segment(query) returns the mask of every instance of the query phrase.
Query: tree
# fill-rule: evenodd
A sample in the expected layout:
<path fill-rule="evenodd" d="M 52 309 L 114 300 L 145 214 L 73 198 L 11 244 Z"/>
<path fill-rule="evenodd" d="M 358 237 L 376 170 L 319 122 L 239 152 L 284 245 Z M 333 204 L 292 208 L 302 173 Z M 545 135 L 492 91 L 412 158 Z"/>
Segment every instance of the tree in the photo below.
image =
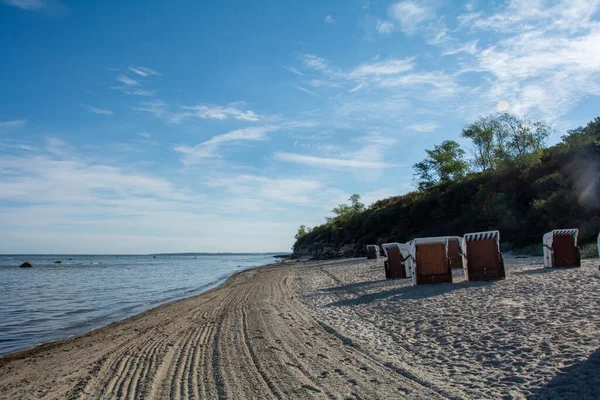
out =
<path fill-rule="evenodd" d="M 462 179 L 468 171 L 468 165 L 464 158 L 465 152 L 456 141 L 448 140 L 443 142 L 439 145 L 435 145 L 433 150 L 426 150 L 427 158 L 413 166 L 416 171 L 415 175 L 418 177 L 420 190 L 426 190 L 438 183 L 446 183 Z"/>
<path fill-rule="evenodd" d="M 538 154 L 544 147 L 546 141 L 551 131 L 550 126 L 543 121 L 534 121 L 527 117 L 518 117 L 508 113 L 503 113 L 498 118 L 501 130 L 505 132 L 507 139 L 507 149 L 513 158 L 518 159 L 522 159 L 526 156 L 532 154 Z"/>
<path fill-rule="evenodd" d="M 487 117 L 483 117 L 463 129 L 461 136 L 470 139 L 473 143 L 472 153 L 474 157 L 473 164 L 482 171 L 486 171 L 495 169 L 498 162 L 506 157 L 506 151 L 505 147 L 506 137 L 506 132 L 501 129 L 501 125 L 497 118 L 492 115 Z"/>
<path fill-rule="evenodd" d="M 332 211 L 335 215 L 334 217 L 326 217 L 327 224 L 335 224 L 347 221 L 347 220 L 365 210 L 364 204 L 360 202 L 360 195 L 354 194 L 347 200 L 350 201 L 350 205 L 346 204 L 341 204 L 338 206 L 333 208 Z"/>
<path fill-rule="evenodd" d="M 295 239 L 298 240 L 306 235 L 311 232 L 311 228 L 304 225 L 300 225 L 297 232 L 295 236 Z"/>
<path fill-rule="evenodd" d="M 471 140 L 473 144 L 472 152 L 474 156 L 473 164 L 482 171 L 494 170 L 502 164 L 513 160 L 522 161 L 538 159 L 551 130 L 550 126 L 543 121 L 535 121 L 527 117 L 520 117 L 507 113 L 503 113 L 480 118 L 463 129 L 462 136 Z"/>

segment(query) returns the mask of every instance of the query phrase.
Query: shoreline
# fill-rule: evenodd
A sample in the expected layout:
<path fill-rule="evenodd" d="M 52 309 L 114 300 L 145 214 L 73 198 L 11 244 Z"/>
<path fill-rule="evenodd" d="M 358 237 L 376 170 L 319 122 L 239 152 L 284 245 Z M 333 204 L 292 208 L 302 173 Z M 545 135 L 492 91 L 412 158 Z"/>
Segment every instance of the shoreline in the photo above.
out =
<path fill-rule="evenodd" d="M 459 270 L 455 272 L 455 283 L 412 287 L 407 280 L 384 280 L 382 260 L 346 259 L 313 262 L 278 262 L 237 272 L 220 285 L 198 295 L 168 303 L 85 334 L 0 358 L 0 399 L 12 399 L 37 397 L 78 399 L 125 398 L 240 398 L 407 398 L 421 399 L 462 398 L 593 398 L 600 381 L 600 314 L 596 308 L 600 279 L 596 278 L 594 259 L 575 269 L 543 269 L 539 259 L 507 259 L 507 280 L 487 282 L 465 282 Z"/>
<path fill-rule="evenodd" d="M 234 272 L 221 282 L 215 283 L 207 286 L 206 290 L 191 295 L 173 299 L 165 300 L 156 305 L 135 314 L 124 317 L 90 329 L 86 331 L 63 338 L 42 343 L 14 352 L 4 354 L 0 354 L 0 368 L 4 360 L 12 357 L 21 358 L 21 353 L 27 353 L 26 355 L 39 349 L 43 349 L 69 342 L 88 335 L 92 334 L 97 331 L 102 330 L 138 317 L 144 314 L 168 305 L 181 301 L 187 300 L 204 294 L 217 289 L 226 284 L 232 278 L 236 275 L 251 270 L 271 266 L 284 261 L 276 261 L 267 264 L 251 267 L 238 271 Z"/>

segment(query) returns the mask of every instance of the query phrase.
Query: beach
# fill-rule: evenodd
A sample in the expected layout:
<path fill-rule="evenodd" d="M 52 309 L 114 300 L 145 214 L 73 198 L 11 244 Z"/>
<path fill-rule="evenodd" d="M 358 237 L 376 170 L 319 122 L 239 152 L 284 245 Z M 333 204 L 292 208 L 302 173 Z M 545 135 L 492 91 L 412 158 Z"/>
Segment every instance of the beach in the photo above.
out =
<path fill-rule="evenodd" d="M 0 399 L 38 398 L 75 399 L 132 398 L 219 398 L 242 399 L 267 398 L 389 398 L 550 398 L 596 399 L 600 381 L 600 280 L 595 276 L 598 260 L 584 260 L 581 269 L 542 269 L 542 258 L 506 259 L 507 280 L 491 282 L 465 282 L 461 271 L 455 271 L 454 283 L 413 287 L 408 280 L 384 280 L 383 260 L 350 259 L 313 262 L 286 262 L 239 272 L 221 286 L 197 296 L 173 302 L 75 338 L 46 345 L 0 359 Z"/>

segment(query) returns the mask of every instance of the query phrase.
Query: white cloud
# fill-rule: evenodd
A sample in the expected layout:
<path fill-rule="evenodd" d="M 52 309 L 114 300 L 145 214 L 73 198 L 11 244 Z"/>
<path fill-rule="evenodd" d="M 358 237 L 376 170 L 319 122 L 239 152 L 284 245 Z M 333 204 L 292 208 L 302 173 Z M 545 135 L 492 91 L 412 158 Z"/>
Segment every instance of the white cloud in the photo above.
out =
<path fill-rule="evenodd" d="M 160 118 L 165 120 L 170 123 L 178 124 L 186 120 L 193 118 L 220 120 L 224 120 L 231 117 L 237 120 L 254 122 L 259 121 L 262 117 L 254 112 L 255 111 L 239 108 L 245 103 L 231 103 L 226 106 L 208 105 L 186 106 L 179 107 L 182 111 L 174 112 L 169 110 L 169 106 L 164 102 L 160 100 L 145 102 L 140 106 L 134 109 L 141 111 L 149 112 Z"/>
<path fill-rule="evenodd" d="M 20 8 L 26 10 L 30 10 L 35 11 L 43 9 L 47 6 L 45 2 L 41 0 L 2 0 L 2 2 L 8 5 Z"/>
<path fill-rule="evenodd" d="M 445 56 L 449 55 L 453 55 L 464 52 L 472 55 L 477 53 L 478 51 L 477 47 L 478 41 L 479 40 L 473 40 L 475 41 L 468 42 L 458 47 L 454 47 L 450 49 L 448 49 L 442 52 L 442 55 Z"/>
<path fill-rule="evenodd" d="M 0 129 L 17 128 L 22 127 L 28 122 L 25 120 L 13 120 L 9 121 L 6 121 L 0 122 Z"/>
<path fill-rule="evenodd" d="M 145 77 L 151 76 L 154 75 L 160 75 L 158 72 L 150 68 L 145 67 L 141 66 L 138 66 L 134 67 L 132 66 L 128 69 L 132 72 L 140 76 Z"/>
<path fill-rule="evenodd" d="M 580 0 L 551 2 L 540 0 L 533 2 L 514 0 L 495 14 L 488 17 L 476 12 L 459 16 L 463 28 L 490 31 L 502 34 L 503 38 L 475 53 L 475 61 L 465 69 L 489 75 L 489 87 L 484 96 L 493 106 L 504 100 L 509 103 L 512 112 L 535 115 L 552 120 L 564 115 L 580 100 L 589 95 L 600 95 L 600 54 L 597 49 L 600 38 L 600 23 L 591 17 L 600 11 L 600 0 L 584 1 Z"/>
<path fill-rule="evenodd" d="M 384 35 L 392 33 L 394 29 L 394 25 L 393 23 L 389 21 L 377 20 L 376 24 L 376 28 L 379 33 Z"/>
<path fill-rule="evenodd" d="M 135 80 L 123 74 L 121 74 L 115 79 L 119 82 L 124 84 L 128 86 L 135 86 L 139 84 L 138 81 Z"/>
<path fill-rule="evenodd" d="M 304 65 L 309 68 L 314 70 L 326 72 L 330 72 L 331 70 L 330 66 L 324 59 L 313 54 L 300 54 L 300 58 Z"/>
<path fill-rule="evenodd" d="M 142 133 L 138 133 L 138 136 L 145 138 L 149 138 L 152 136 L 149 133 L 145 132 L 140 132 Z"/>
<path fill-rule="evenodd" d="M 359 159 L 346 159 L 336 158 L 320 157 L 293 153 L 281 152 L 274 153 L 274 158 L 280 161 L 316 167 L 320 167 L 336 169 L 344 168 L 355 169 L 380 169 L 394 167 L 398 165 L 390 164 L 381 161 L 371 161 Z"/>
<path fill-rule="evenodd" d="M 319 95 L 301 86 L 297 85 L 294 86 L 299 90 L 316 97 L 320 97 Z"/>
<path fill-rule="evenodd" d="M 180 145 L 175 147 L 174 150 L 183 154 L 181 158 L 182 163 L 186 165 L 196 164 L 205 159 L 217 156 L 216 151 L 219 146 L 225 143 L 230 142 L 252 141 L 265 140 L 268 134 L 279 129 L 275 126 L 259 126 L 239 129 L 231 131 L 225 134 L 215 136 L 208 140 L 192 147 Z"/>
<path fill-rule="evenodd" d="M 419 132 L 424 133 L 428 133 L 436 131 L 439 127 L 438 123 L 432 122 L 428 122 L 430 123 L 424 123 L 414 124 L 407 126 L 407 129 L 410 130 Z"/>
<path fill-rule="evenodd" d="M 305 75 L 297 69 L 293 67 L 284 66 L 281 68 L 283 68 L 294 74 L 302 76 Z"/>
<path fill-rule="evenodd" d="M 210 105 L 201 105 L 190 107 L 181 107 L 182 109 L 194 111 L 195 116 L 202 119 L 209 119 L 224 120 L 230 117 L 232 117 L 238 120 L 247 121 L 258 121 L 261 117 L 251 110 L 242 110 L 236 107 L 237 103 L 233 103 L 225 107 Z"/>
<path fill-rule="evenodd" d="M 352 70 L 347 76 L 351 79 L 361 79 L 367 76 L 396 75 L 412 70 L 415 66 L 414 57 L 411 57 L 403 59 L 392 59 L 361 65 Z"/>
<path fill-rule="evenodd" d="M 82 105 L 82 107 L 86 108 L 89 112 L 96 114 L 103 115 L 113 115 L 113 111 L 107 109 L 103 109 L 86 105 Z"/>
<path fill-rule="evenodd" d="M 390 7 L 389 12 L 390 16 L 397 20 L 400 25 L 400 29 L 404 32 L 410 35 L 414 34 L 417 30 L 424 22 L 434 18 L 435 15 L 433 11 L 427 7 L 420 4 L 414 1 L 405 1 L 394 4 Z"/>
<path fill-rule="evenodd" d="M 336 20 L 332 17 L 334 16 L 328 15 L 325 18 L 325 22 L 329 24 L 335 24 L 336 22 Z"/>
<path fill-rule="evenodd" d="M 124 86 L 115 86 L 110 89 L 117 90 L 129 95 L 133 95 L 149 97 L 154 96 L 155 92 L 148 90 L 143 89 Z"/>

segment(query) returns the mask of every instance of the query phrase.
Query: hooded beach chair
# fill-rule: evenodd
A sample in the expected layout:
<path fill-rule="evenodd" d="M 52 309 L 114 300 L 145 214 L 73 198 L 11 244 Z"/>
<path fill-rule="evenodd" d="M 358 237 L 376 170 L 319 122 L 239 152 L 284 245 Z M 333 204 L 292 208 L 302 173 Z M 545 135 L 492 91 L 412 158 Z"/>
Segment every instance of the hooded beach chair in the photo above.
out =
<path fill-rule="evenodd" d="M 462 244 L 463 266 L 465 273 L 465 277 L 467 281 L 480 281 L 501 279 L 505 279 L 505 270 L 503 257 L 499 245 L 499 231 L 489 231 L 485 232 L 469 233 L 464 235 Z"/>
<path fill-rule="evenodd" d="M 394 243 L 388 243 L 382 245 L 384 252 L 388 258 L 384 263 L 386 279 L 408 278 L 412 276 L 410 268 L 406 261 L 410 258 L 410 247 L 408 244 Z"/>
<path fill-rule="evenodd" d="M 580 249 L 577 245 L 578 235 L 578 229 L 559 229 L 544 234 L 543 238 L 544 268 L 567 267 L 581 267 Z"/>
<path fill-rule="evenodd" d="M 458 236 L 448 236 L 448 256 L 449 264 L 450 268 L 463 268 L 463 263 L 461 247 L 462 241 L 463 238 Z"/>
<path fill-rule="evenodd" d="M 368 245 L 366 246 L 367 252 L 367 259 L 378 259 L 380 254 L 379 247 L 378 245 Z"/>
<path fill-rule="evenodd" d="M 413 270 L 412 271 L 412 284 L 416 285 L 452 282 L 452 274 L 449 266 L 447 249 L 448 245 L 448 241 L 447 237 L 434 237 L 432 238 L 418 238 L 411 241 L 411 253 Z"/>

